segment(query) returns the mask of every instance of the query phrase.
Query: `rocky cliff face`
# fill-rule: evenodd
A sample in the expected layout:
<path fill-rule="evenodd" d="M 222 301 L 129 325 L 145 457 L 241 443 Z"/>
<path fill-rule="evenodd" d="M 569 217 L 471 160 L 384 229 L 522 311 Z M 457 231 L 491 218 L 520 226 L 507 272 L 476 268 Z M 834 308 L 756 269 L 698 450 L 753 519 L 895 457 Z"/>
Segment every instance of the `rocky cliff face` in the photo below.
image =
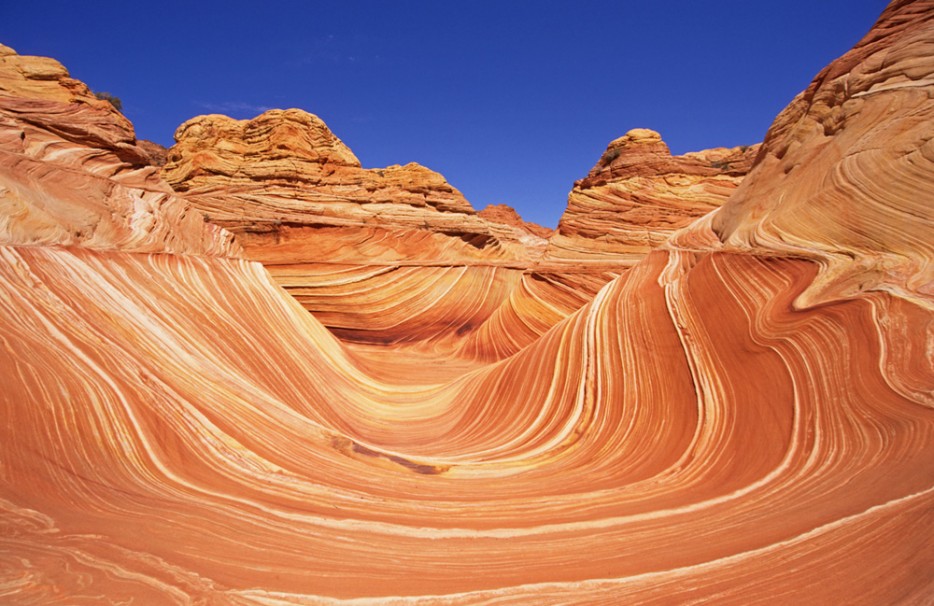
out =
<path fill-rule="evenodd" d="M 934 1 L 894 2 L 861 44 L 829 68 L 777 119 L 745 180 L 724 205 L 681 230 L 590 296 L 546 282 L 543 274 L 492 264 L 335 264 L 308 274 L 328 283 L 333 318 L 343 305 L 359 305 L 386 336 L 405 315 L 432 319 L 400 326 L 434 332 L 447 312 L 466 342 L 518 350 L 491 363 L 442 346 L 419 349 L 392 339 L 351 346 L 283 290 L 260 263 L 180 247 L 193 233 L 183 221 L 166 223 L 167 238 L 140 240 L 159 252 L 142 252 L 133 239 L 70 242 L 16 216 L 19 238 L 0 245 L 0 592 L 11 603 L 304 604 L 379 601 L 412 604 L 813 603 L 924 604 L 931 595 L 934 494 L 934 379 L 930 353 L 934 308 L 928 288 L 930 204 L 934 83 L 930 66 Z M 58 112 L 36 113 L 49 127 L 17 131 L 44 137 L 60 154 L 22 151 L 19 135 L 0 138 L 6 193 L 12 180 L 65 227 L 77 202 L 118 209 L 107 188 L 87 187 L 88 174 L 139 179 L 141 169 L 96 143 L 52 134 L 90 131 L 81 102 L 64 100 Z M 84 196 L 47 195 L 64 171 Z M 46 99 L 4 94 L 5 107 L 33 107 Z M 521 314 L 493 302 L 523 290 Z M 562 316 L 564 305 L 585 298 L 582 307 Z M 512 337 L 543 331 L 524 346 Z M 583 263 L 579 276 L 601 275 Z"/>
<path fill-rule="evenodd" d="M 231 235 L 214 225 L 205 223 L 203 215 L 178 198 L 151 165 L 149 155 L 137 146 L 132 125 L 108 102 L 97 99 L 83 83 L 70 78 L 64 67 L 53 59 L 20 56 L 8 47 L 0 46 L 0 242 L 7 244 L 32 244 L 78 246 L 104 250 L 151 252 L 207 253 L 229 256 L 238 254 Z"/>
<path fill-rule="evenodd" d="M 751 167 L 758 151 L 758 145 L 730 149 L 718 148 L 673 157 L 657 132 L 637 128 L 610 143 L 601 158 L 585 178 L 575 183 L 568 200 L 568 207 L 561 219 L 556 234 L 551 238 L 543 264 L 562 264 L 630 266 L 667 240 L 672 233 L 722 205 L 733 193 Z"/>
<path fill-rule="evenodd" d="M 394 257 L 429 260 L 445 259 L 453 262 L 496 261 L 526 264 L 546 243 L 523 226 L 483 221 L 467 200 L 439 174 L 415 163 L 365 170 L 347 146 L 317 117 L 301 110 L 271 110 L 252 120 L 239 121 L 219 115 L 201 116 L 180 126 L 162 174 L 170 184 L 216 223 L 233 231 L 252 257 L 265 260 L 271 254 L 303 262 L 381 260 Z M 374 248 L 321 245 L 335 230 L 350 239 L 361 233 L 364 240 L 373 240 L 370 229 L 383 234 Z"/>
<path fill-rule="evenodd" d="M 675 240 L 682 246 L 704 244 L 721 251 L 767 250 L 777 255 L 799 256 L 816 260 L 822 267 L 820 276 L 801 299 L 804 305 L 882 289 L 924 303 L 934 292 L 934 218 L 930 212 L 934 191 L 934 110 L 930 104 L 934 61 L 931 6 L 926 2 L 894 1 L 872 32 L 850 51 L 822 71 L 809 86 L 779 115 L 767 134 L 756 170 L 723 208 L 711 214 Z"/>

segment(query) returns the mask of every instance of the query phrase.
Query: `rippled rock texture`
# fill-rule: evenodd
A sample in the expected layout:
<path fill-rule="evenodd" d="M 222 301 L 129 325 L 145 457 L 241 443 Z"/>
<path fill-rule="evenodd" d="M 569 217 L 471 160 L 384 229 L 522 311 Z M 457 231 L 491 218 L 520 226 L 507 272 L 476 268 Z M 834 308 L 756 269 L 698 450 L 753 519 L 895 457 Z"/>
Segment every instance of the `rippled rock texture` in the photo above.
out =
<path fill-rule="evenodd" d="M 252 120 L 240 121 L 217 115 L 202 116 L 186 122 L 178 130 L 162 173 L 177 191 L 215 223 L 234 233 L 248 258 L 262 262 L 282 286 L 340 337 L 362 344 L 417 343 L 428 351 L 457 349 L 463 335 L 484 322 L 517 285 L 524 270 L 540 258 L 547 244 L 548 230 L 523 222 L 509 207 L 495 207 L 479 213 L 439 174 L 415 163 L 365 170 L 349 148 L 317 116 L 294 109 L 268 111 Z"/>
<path fill-rule="evenodd" d="M 636 129 L 611 142 L 601 158 L 586 177 L 576 183 L 569 197 L 568 206 L 546 253 L 545 263 L 575 262 L 582 265 L 613 266 L 636 264 L 648 252 L 665 242 L 672 233 L 722 205 L 733 193 L 751 167 L 760 145 L 747 146 L 730 149 L 720 148 L 673 157 L 657 132 L 645 129 Z"/>
<path fill-rule="evenodd" d="M 0 242 L 7 244 L 30 244 L 79 246 L 102 250 L 217 254 L 227 256 L 239 254 L 230 234 L 214 225 L 204 223 L 203 215 L 178 198 L 150 164 L 150 155 L 137 144 L 132 125 L 108 102 L 97 99 L 83 83 L 70 78 L 64 66 L 49 58 L 20 56 L 8 47 L 0 46 Z"/>
<path fill-rule="evenodd" d="M 724 208 L 707 216 L 696 229 L 676 240 L 679 245 L 691 246 L 699 242 L 716 249 L 741 252 L 763 250 L 818 260 L 823 271 L 803 302 L 813 304 L 875 290 L 889 290 L 927 306 L 934 293 L 934 223 L 931 212 L 934 189 L 931 174 L 934 157 L 934 116 L 930 107 L 934 77 L 934 38 L 931 27 L 931 8 L 928 2 L 895 2 L 896 8 L 858 46 L 823 70 L 811 84 L 778 117 L 767 134 L 764 152 L 754 171 Z"/>
<path fill-rule="evenodd" d="M 479 213 L 440 175 L 416 164 L 364 170 L 352 152 L 318 117 L 295 109 L 269 111 L 254 119 L 240 121 L 217 115 L 196 117 L 179 128 L 163 174 L 173 187 L 213 222 L 235 233 L 248 258 L 262 262 L 279 283 L 341 338 L 363 344 L 417 344 L 423 349 L 494 361 L 516 353 L 588 301 L 605 285 L 666 240 L 669 234 L 724 202 L 746 173 L 757 148 L 718 149 L 672 158 L 659 136 L 651 131 L 635 131 L 613 142 L 591 174 L 576 185 L 558 233 L 524 221 L 507 205 L 490 205 Z M 604 197 L 602 210 L 580 203 L 584 189 Z M 595 235 L 608 225 L 611 231 Z"/>
<path fill-rule="evenodd" d="M 9 603 L 339 604 L 377 601 L 399 604 L 780 603 L 924 604 L 934 592 L 934 382 L 930 346 L 934 336 L 929 257 L 934 157 L 928 152 L 934 126 L 934 3 L 894 2 L 859 46 L 830 67 L 776 120 L 748 176 L 725 205 L 678 231 L 517 352 L 496 361 L 387 343 L 349 344 L 286 292 L 260 262 L 214 254 L 93 247 L 7 238 L 0 250 L 0 526 L 0 595 Z M 486 305 L 497 279 L 450 283 L 440 274 L 406 302 L 415 314 L 430 309 L 447 289 L 458 288 L 464 309 Z M 183 241 L 207 228 L 175 222 L 172 241 Z M 56 156 L 29 160 L 57 176 Z M 79 163 L 68 173 L 73 180 L 98 178 Z M 118 203 L 90 188 L 86 197 L 102 205 Z M 75 159 L 98 156 L 66 146 Z M 483 329 L 468 325 L 464 340 Z"/>
<path fill-rule="evenodd" d="M 540 336 L 560 319 L 575 311 L 610 281 L 621 276 L 650 252 L 664 243 L 672 233 L 722 205 L 739 185 L 752 165 L 760 145 L 746 146 L 732 149 L 718 148 L 673 157 L 658 133 L 647 129 L 634 129 L 611 143 L 587 177 L 576 182 L 568 197 L 568 206 L 541 259 L 523 276 L 521 287 L 514 290 L 506 304 L 500 307 L 490 327 L 499 336 L 491 339 L 485 329 L 462 349 L 479 354 L 511 355 Z"/>

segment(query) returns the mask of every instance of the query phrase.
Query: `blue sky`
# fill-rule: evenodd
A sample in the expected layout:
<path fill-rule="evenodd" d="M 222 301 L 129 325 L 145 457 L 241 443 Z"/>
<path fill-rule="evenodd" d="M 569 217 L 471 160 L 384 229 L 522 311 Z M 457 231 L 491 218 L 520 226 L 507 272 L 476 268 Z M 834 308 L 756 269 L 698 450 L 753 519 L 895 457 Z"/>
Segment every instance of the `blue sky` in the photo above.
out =
<path fill-rule="evenodd" d="M 0 13 L 0 41 L 21 53 L 54 57 L 94 90 L 111 92 L 123 100 L 125 114 L 136 124 L 137 136 L 170 146 L 175 127 L 195 115 L 216 112 L 247 119 L 273 107 L 298 107 L 319 115 L 369 168 L 416 161 L 442 173 L 478 210 L 490 203 L 510 203 L 528 220 L 554 227 L 574 181 L 584 176 L 611 140 L 638 126 L 659 130 L 674 153 L 759 142 L 777 113 L 828 63 L 857 43 L 887 4 L 883 0 L 558 1 L 548 0 L 397 1 L 215 2 L 6 2 Z"/>

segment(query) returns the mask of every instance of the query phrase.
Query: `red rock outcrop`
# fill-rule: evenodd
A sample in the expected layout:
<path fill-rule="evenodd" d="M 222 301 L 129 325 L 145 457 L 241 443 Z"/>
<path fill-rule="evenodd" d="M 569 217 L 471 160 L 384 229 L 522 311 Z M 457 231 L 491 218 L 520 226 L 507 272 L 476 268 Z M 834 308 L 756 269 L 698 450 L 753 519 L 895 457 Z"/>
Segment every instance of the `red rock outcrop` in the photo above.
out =
<path fill-rule="evenodd" d="M 459 346 L 462 353 L 487 359 L 500 359 L 516 353 L 542 335 L 559 321 L 585 304 L 607 283 L 621 275 L 653 249 L 663 244 L 673 232 L 723 204 L 738 186 L 750 168 L 759 146 L 712 149 L 673 157 L 658 133 L 645 129 L 636 129 L 612 142 L 587 177 L 575 183 L 557 231 L 551 235 L 544 256 L 523 275 L 521 282 L 483 325 Z"/>
<path fill-rule="evenodd" d="M 931 211 L 934 183 L 930 177 L 934 160 L 934 113 L 931 108 L 934 55 L 931 7 L 927 2 L 896 1 L 883 19 L 859 45 L 823 70 L 812 83 L 778 117 L 766 136 L 765 149 L 755 171 L 724 207 L 675 240 L 684 247 L 702 246 L 729 251 L 767 250 L 774 254 L 808 258 L 819 262 L 823 271 L 799 302 L 805 306 L 876 290 L 889 291 L 927 305 L 934 292 L 934 221 Z"/>
<path fill-rule="evenodd" d="M 50 58 L 18 56 L 12 49 L 0 45 L 0 244 L 48 244 L 152 252 L 205 253 L 227 255 L 238 254 L 229 233 L 204 221 L 203 215 L 178 198 L 149 163 L 149 156 L 137 146 L 132 125 L 106 101 L 98 100 L 83 83 L 70 78 L 64 67 Z"/>
<path fill-rule="evenodd" d="M 146 152 L 150 160 L 150 164 L 160 167 L 166 165 L 168 150 L 163 146 L 151 141 L 143 140 L 137 140 L 137 145 Z"/>
<path fill-rule="evenodd" d="M 746 173 L 757 148 L 718 149 L 672 158 L 658 134 L 641 129 L 613 142 L 589 176 L 576 185 L 558 233 L 524 222 L 508 205 L 490 206 L 479 213 L 438 174 L 414 164 L 364 170 L 349 148 L 317 117 L 300 110 L 272 110 L 250 121 L 240 121 L 222 116 L 199 116 L 180 127 L 163 173 L 176 190 L 214 222 L 236 233 L 249 258 L 262 262 L 284 288 L 344 340 L 362 343 L 418 343 L 492 361 L 514 354 L 584 303 L 674 231 L 723 202 Z M 602 210 L 578 201 L 585 198 L 584 192 L 610 201 Z M 463 306 L 467 293 L 482 290 L 487 296 L 474 306 Z M 427 312 L 423 307 L 426 297 L 434 301 Z M 579 252 L 566 255 L 569 245 Z"/>
<path fill-rule="evenodd" d="M 553 234 L 553 230 L 534 223 L 524 221 L 518 213 L 510 206 L 504 204 L 492 205 L 492 203 L 477 213 L 479 217 L 491 222 L 503 224 L 521 228 L 541 238 L 548 238 Z"/>
<path fill-rule="evenodd" d="M 0 568 L 4 598 L 15 603 L 142 602 L 146 603 L 319 604 L 378 602 L 406 604 L 810 603 L 921 604 L 929 602 L 934 574 L 934 376 L 929 351 L 934 312 L 922 279 L 930 242 L 909 237 L 932 219 L 930 206 L 904 204 L 927 196 L 934 174 L 927 148 L 934 112 L 930 43 L 934 29 L 934 1 L 893 2 L 863 42 L 827 70 L 775 123 L 752 170 L 731 201 L 651 252 L 532 343 L 503 361 L 484 363 L 386 345 L 379 354 L 347 347 L 282 289 L 259 263 L 200 254 L 149 254 L 37 245 L 0 247 L 0 416 Z M 857 111 L 836 77 L 842 64 L 868 80 Z M 814 208 L 792 221 L 781 210 L 792 195 L 807 194 Z M 780 169 L 782 159 L 812 159 L 815 145 L 832 159 Z M 851 289 L 853 270 L 889 268 Z M 827 222 L 841 191 L 850 195 L 847 212 Z M 846 118 L 825 136 L 819 120 L 835 114 Z M 443 285 L 424 288 L 423 307 L 433 306 Z M 871 239 L 846 229 L 857 224 L 879 228 Z M 480 282 L 465 307 L 485 299 Z M 864 172 L 877 179 L 865 196 Z M 920 137 L 903 139 L 908 124 Z"/>
<path fill-rule="evenodd" d="M 186 122 L 178 130 L 163 173 L 177 191 L 214 222 L 235 233 L 248 258 L 262 262 L 282 286 L 340 337 L 358 343 L 421 342 L 434 349 L 442 342 L 451 342 L 482 324 L 507 297 L 525 268 L 540 256 L 547 243 L 536 228 L 517 220 L 502 220 L 502 213 L 487 221 L 441 175 L 414 163 L 378 169 L 364 169 L 348 147 L 317 117 L 301 110 L 271 110 L 252 120 L 239 121 L 219 115 L 202 116 Z M 470 297 L 480 291 L 485 297 Z"/>
<path fill-rule="evenodd" d="M 463 263 L 480 261 L 524 264 L 546 243 L 520 225 L 490 223 L 479 218 L 471 205 L 439 174 L 415 163 L 365 170 L 350 150 L 318 117 L 298 109 L 271 110 L 251 120 L 236 120 L 220 115 L 201 116 L 184 123 L 176 133 L 176 145 L 170 150 L 163 174 L 173 188 L 206 213 L 211 220 L 235 233 L 251 258 L 263 260 L 287 258 L 302 262 L 383 261 L 392 257 L 413 261 L 446 259 Z M 355 240 L 353 233 L 361 233 L 371 247 L 349 246 L 346 242 L 320 247 L 334 232 Z"/>
<path fill-rule="evenodd" d="M 557 232 L 551 239 L 542 265 L 567 264 L 619 267 L 633 265 L 650 251 L 665 242 L 672 233 L 720 206 L 730 197 L 750 168 L 760 145 L 728 149 L 718 148 L 673 157 L 657 132 L 645 129 L 635 129 L 612 142 L 587 177 L 577 182 L 569 196 L 567 209 L 559 222 Z"/>

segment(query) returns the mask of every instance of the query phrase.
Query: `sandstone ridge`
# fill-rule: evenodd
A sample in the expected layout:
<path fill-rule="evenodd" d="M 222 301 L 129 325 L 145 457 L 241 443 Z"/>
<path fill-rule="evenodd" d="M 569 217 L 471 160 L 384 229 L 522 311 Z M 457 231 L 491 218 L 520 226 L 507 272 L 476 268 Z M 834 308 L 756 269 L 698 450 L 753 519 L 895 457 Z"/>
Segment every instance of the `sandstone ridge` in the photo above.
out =
<path fill-rule="evenodd" d="M 230 233 L 204 222 L 204 217 L 176 196 L 151 165 L 149 154 L 137 145 L 132 124 L 108 102 L 97 99 L 84 84 L 69 77 L 66 68 L 49 58 L 21 56 L 8 47 L 0 47 L 0 230 L 0 242 L 7 244 L 52 244 L 124 251 L 206 253 L 229 256 L 238 254 Z"/>
<path fill-rule="evenodd" d="M 547 249 L 543 266 L 575 262 L 587 265 L 631 266 L 651 250 L 661 245 L 675 231 L 720 206 L 731 196 L 751 167 L 760 146 L 756 145 L 728 149 L 718 148 L 673 157 L 658 132 L 647 129 L 634 129 L 610 143 L 601 158 L 585 178 L 576 182 L 568 198 L 568 206 Z"/>
<path fill-rule="evenodd" d="M 326 241 L 329 233 L 318 228 L 339 228 L 351 235 L 351 230 L 393 230 L 406 233 L 386 239 L 370 250 L 315 245 L 299 255 L 306 261 L 336 260 L 425 259 L 447 258 L 452 262 L 493 261 L 526 263 L 545 247 L 544 240 L 519 224 L 488 223 L 478 216 L 462 194 L 437 173 L 415 163 L 365 170 L 349 148 L 316 116 L 297 109 L 268 111 L 251 120 L 236 120 L 220 115 L 199 116 L 180 126 L 162 172 L 169 183 L 217 223 L 238 234 L 241 244 L 261 257 L 286 242 L 299 246 L 309 238 Z M 322 251 L 318 257 L 310 256 L 312 248 Z"/>
<path fill-rule="evenodd" d="M 929 2 L 893 2 L 872 31 L 851 50 L 827 67 L 777 118 L 767 133 L 756 168 L 729 202 L 675 239 L 677 245 L 735 251 L 768 250 L 777 255 L 803 256 L 818 261 L 822 268 L 820 278 L 800 297 L 799 305 L 815 304 L 870 291 L 888 291 L 929 306 L 934 290 L 934 217 L 930 212 L 934 191 L 934 108 L 931 103 L 934 63 L 931 40 L 934 33 L 934 12 Z"/>
<path fill-rule="evenodd" d="M 478 214 L 462 194 L 437 173 L 415 163 L 365 170 L 349 148 L 317 117 L 300 109 L 268 111 L 251 120 L 236 120 L 220 115 L 199 116 L 180 126 L 162 173 L 175 190 L 216 224 L 234 233 L 247 258 L 262 262 L 278 282 L 321 321 L 343 339 L 359 343 L 424 343 L 427 348 L 456 348 L 463 337 L 481 327 L 510 294 L 524 271 L 539 259 L 547 244 L 544 229 L 524 222 L 513 212 L 500 208 Z M 439 294 L 429 310 L 416 311 L 430 288 Z M 486 284 L 484 295 L 465 307 L 464 302 L 479 284 Z"/>

